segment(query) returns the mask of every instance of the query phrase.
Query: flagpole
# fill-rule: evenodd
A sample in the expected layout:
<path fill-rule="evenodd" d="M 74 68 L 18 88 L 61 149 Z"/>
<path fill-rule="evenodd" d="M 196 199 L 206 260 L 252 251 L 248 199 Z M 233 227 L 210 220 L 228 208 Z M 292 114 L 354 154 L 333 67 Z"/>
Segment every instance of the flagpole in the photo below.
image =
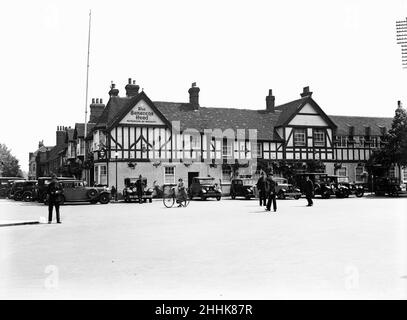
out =
<path fill-rule="evenodd" d="M 87 61 L 86 85 L 85 104 L 85 112 L 84 133 L 84 161 L 86 161 L 87 155 L 87 150 L 86 146 L 87 146 L 86 140 L 87 134 L 87 117 L 88 97 L 88 91 L 89 71 L 89 65 L 90 49 L 90 45 L 91 25 L 91 9 L 89 12 L 89 21 L 88 40 Z M 87 172 L 85 170 L 85 180 L 89 180 L 87 176 Z"/>

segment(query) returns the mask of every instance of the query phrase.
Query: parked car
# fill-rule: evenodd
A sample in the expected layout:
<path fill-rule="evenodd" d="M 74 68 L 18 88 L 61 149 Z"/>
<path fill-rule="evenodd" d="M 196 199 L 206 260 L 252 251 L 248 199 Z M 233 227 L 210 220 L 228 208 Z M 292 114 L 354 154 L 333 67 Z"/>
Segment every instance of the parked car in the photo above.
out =
<path fill-rule="evenodd" d="M 20 177 L 0 177 L 0 198 L 4 198 L 8 197 L 12 186 L 14 181 L 18 180 L 22 180 L 22 178 Z"/>
<path fill-rule="evenodd" d="M 294 177 L 296 187 L 300 189 L 302 193 L 305 193 L 305 188 L 306 176 L 309 176 L 314 185 L 314 192 L 315 196 L 318 195 L 325 199 L 329 199 L 334 193 L 334 186 L 327 177 L 328 175 L 325 173 L 297 173 Z"/>
<path fill-rule="evenodd" d="M 252 179 L 248 179 L 236 178 L 231 180 L 231 184 L 230 195 L 233 200 L 237 197 L 243 197 L 246 199 L 250 199 L 255 197 L 255 187 Z"/>
<path fill-rule="evenodd" d="M 19 193 L 18 198 L 20 198 L 24 201 L 27 202 L 33 201 L 37 196 L 37 180 L 27 180 L 23 183 L 22 188 L 22 190 L 18 192 L 21 192 L 21 197 Z M 16 198 L 17 196 L 18 195 L 13 196 Z"/>
<path fill-rule="evenodd" d="M 327 178 L 330 180 L 334 187 L 334 192 L 337 198 L 346 198 L 350 196 L 350 195 L 354 195 L 357 197 L 362 197 L 364 194 L 364 188 L 362 184 L 357 184 L 349 182 L 349 178 L 344 176 L 330 175 Z"/>
<path fill-rule="evenodd" d="M 42 202 L 43 203 L 46 201 L 47 195 L 46 193 L 48 185 L 52 180 L 52 177 L 40 177 L 36 180 L 38 181 L 36 188 L 36 198 L 38 202 Z M 57 177 L 57 180 L 60 181 L 71 180 L 75 180 L 71 177 Z"/>
<path fill-rule="evenodd" d="M 205 200 L 209 198 L 216 198 L 217 201 L 221 200 L 222 193 L 220 188 L 219 188 L 215 182 L 215 179 L 212 177 L 193 177 L 191 185 L 189 189 L 189 195 L 192 200 L 194 197 L 198 197 L 204 200 Z"/>
<path fill-rule="evenodd" d="M 63 194 L 59 195 L 60 199 L 60 204 L 67 202 L 89 202 L 93 204 L 99 202 L 102 204 L 106 204 L 110 202 L 111 197 L 110 190 L 105 187 L 87 187 L 84 181 L 78 180 L 63 180 L 59 181 L 63 187 Z M 48 203 L 46 199 L 44 203 Z"/>
<path fill-rule="evenodd" d="M 284 199 L 287 197 L 291 197 L 297 200 L 301 197 L 301 192 L 299 188 L 295 188 L 293 185 L 288 183 L 288 180 L 282 177 L 273 177 L 273 180 L 277 183 L 276 190 L 276 194 L 279 199 Z"/>
<path fill-rule="evenodd" d="M 22 199 L 22 193 L 24 184 L 26 180 L 16 180 L 14 181 L 13 182 L 10 191 L 8 194 L 8 198 L 10 199 L 14 199 L 16 201 L 21 201 Z"/>
<path fill-rule="evenodd" d="M 375 195 L 379 196 L 384 195 L 395 196 L 399 196 L 400 194 L 404 194 L 407 192 L 406 189 L 406 184 L 402 183 L 398 178 L 382 177 L 380 178 L 376 178 L 375 181 L 374 185 Z"/>
<path fill-rule="evenodd" d="M 137 182 L 140 178 L 125 178 L 124 181 L 125 187 L 123 191 L 123 195 L 125 202 L 130 202 L 133 200 L 139 201 L 139 197 L 137 191 Z M 142 201 L 145 202 L 149 201 L 151 203 L 152 201 L 154 188 L 147 188 L 147 178 L 143 177 L 142 178 L 142 184 L 143 188 L 142 193 Z"/>

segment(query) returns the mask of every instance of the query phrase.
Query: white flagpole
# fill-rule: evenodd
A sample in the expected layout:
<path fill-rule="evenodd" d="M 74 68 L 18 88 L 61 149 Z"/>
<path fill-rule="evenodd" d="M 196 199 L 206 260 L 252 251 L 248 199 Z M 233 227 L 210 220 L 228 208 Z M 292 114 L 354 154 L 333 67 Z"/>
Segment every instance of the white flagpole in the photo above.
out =
<path fill-rule="evenodd" d="M 89 12 L 89 20 L 88 41 L 87 62 L 86 84 L 85 111 L 84 134 L 84 161 L 86 161 L 87 157 L 87 150 L 86 145 L 87 145 L 86 141 L 87 131 L 87 116 L 88 96 L 88 90 L 89 70 L 89 66 L 90 46 L 91 24 L 91 9 Z M 89 184 L 90 177 L 88 177 L 88 170 L 85 169 L 85 179 Z"/>

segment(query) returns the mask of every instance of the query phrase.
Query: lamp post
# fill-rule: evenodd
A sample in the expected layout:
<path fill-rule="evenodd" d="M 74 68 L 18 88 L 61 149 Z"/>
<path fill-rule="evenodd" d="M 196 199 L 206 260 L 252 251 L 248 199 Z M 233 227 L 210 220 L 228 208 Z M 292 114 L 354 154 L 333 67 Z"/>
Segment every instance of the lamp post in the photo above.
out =
<path fill-rule="evenodd" d="M 117 151 L 116 150 L 115 155 L 116 168 L 115 179 L 115 185 L 116 189 L 115 196 L 115 200 L 117 203 L 118 185 L 118 160 L 117 162 L 118 158 L 118 154 L 119 155 Z"/>

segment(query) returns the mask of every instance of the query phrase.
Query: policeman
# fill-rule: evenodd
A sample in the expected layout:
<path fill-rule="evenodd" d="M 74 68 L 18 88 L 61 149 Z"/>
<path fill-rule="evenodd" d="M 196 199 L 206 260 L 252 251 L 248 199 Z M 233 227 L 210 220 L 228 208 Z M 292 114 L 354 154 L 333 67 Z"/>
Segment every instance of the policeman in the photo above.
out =
<path fill-rule="evenodd" d="M 60 204 L 60 198 L 63 192 L 63 188 L 61 184 L 59 183 L 55 174 L 52 174 L 52 179 L 47 188 L 48 204 L 48 223 L 50 224 L 52 223 L 52 219 L 53 207 L 55 206 L 56 215 L 57 223 L 61 223 L 60 216 L 60 210 L 59 212 Z"/>
<path fill-rule="evenodd" d="M 276 189 L 277 183 L 272 179 L 273 175 L 274 174 L 270 173 L 267 176 L 266 182 L 267 188 L 266 187 L 266 192 L 268 196 L 267 206 L 266 207 L 266 211 L 271 211 L 271 204 L 273 201 L 273 208 L 275 213 L 277 211 L 276 194 Z"/>

